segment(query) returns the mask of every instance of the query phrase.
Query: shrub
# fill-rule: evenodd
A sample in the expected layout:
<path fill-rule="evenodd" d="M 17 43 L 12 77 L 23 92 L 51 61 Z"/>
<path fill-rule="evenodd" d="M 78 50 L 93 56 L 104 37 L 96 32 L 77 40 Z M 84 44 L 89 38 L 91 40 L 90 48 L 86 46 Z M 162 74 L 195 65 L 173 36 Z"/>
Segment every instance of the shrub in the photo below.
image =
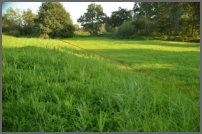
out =
<path fill-rule="evenodd" d="M 74 29 L 73 25 L 65 25 L 63 29 L 62 28 L 57 36 L 60 37 L 65 37 L 63 38 L 68 37 L 73 37 L 74 35 L 75 27 Z"/>
<path fill-rule="evenodd" d="M 147 40 L 148 38 L 144 36 L 135 36 L 134 39 L 139 40 Z"/>
<path fill-rule="evenodd" d="M 129 37 L 132 39 L 133 39 L 137 37 L 137 36 L 138 35 L 134 34 Z"/>
<path fill-rule="evenodd" d="M 112 32 L 113 30 L 112 31 L 112 26 L 108 23 L 106 23 L 105 26 L 106 32 Z"/>
<path fill-rule="evenodd" d="M 168 36 L 168 40 L 173 41 L 175 40 L 175 36 Z"/>
<path fill-rule="evenodd" d="M 175 41 L 184 41 L 184 38 L 180 36 L 176 36 L 175 39 Z"/>
<path fill-rule="evenodd" d="M 48 34 L 40 34 L 39 38 L 40 37 L 41 38 L 48 39 L 49 38 Z"/>
<path fill-rule="evenodd" d="M 20 32 L 17 30 L 12 30 L 4 33 L 8 34 L 6 35 L 10 35 L 18 37 L 20 36 Z"/>
<path fill-rule="evenodd" d="M 189 38 L 186 36 L 183 37 L 184 41 L 189 41 Z"/>
<path fill-rule="evenodd" d="M 161 35 L 156 35 L 154 36 L 150 37 L 155 40 L 161 40 Z"/>
<path fill-rule="evenodd" d="M 167 35 L 163 35 L 162 37 L 161 35 L 161 40 L 167 40 L 168 38 L 168 36 Z"/>
<path fill-rule="evenodd" d="M 200 38 L 190 38 L 189 41 L 192 42 L 198 42 L 199 43 L 200 42 Z"/>
<path fill-rule="evenodd" d="M 135 28 L 131 21 L 127 21 L 123 23 L 119 28 L 116 35 L 118 36 L 116 37 L 123 38 L 129 38 L 133 35 L 134 35 Z"/>
<path fill-rule="evenodd" d="M 97 33 L 105 33 L 106 32 L 105 25 L 106 24 L 102 24 L 100 28 L 100 31 Z"/>

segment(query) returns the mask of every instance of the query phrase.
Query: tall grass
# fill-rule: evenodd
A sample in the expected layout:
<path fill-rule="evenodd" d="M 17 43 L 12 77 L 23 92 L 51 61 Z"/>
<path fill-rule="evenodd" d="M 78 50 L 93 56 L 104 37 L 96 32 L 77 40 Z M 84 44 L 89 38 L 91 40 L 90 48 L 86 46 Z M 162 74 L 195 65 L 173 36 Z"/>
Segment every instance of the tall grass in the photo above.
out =
<path fill-rule="evenodd" d="M 3 35 L 2 48 L 2 86 L 3 96 L 2 100 L 3 110 L 3 131 L 11 131 L 54 132 L 82 132 L 86 131 L 107 132 L 177 132 L 193 132 L 200 131 L 200 94 L 196 94 L 176 86 L 135 71 L 84 51 L 77 49 L 57 40 L 30 38 L 17 38 Z M 117 60 L 133 66 L 137 66 L 141 69 L 192 89 L 199 92 L 200 90 L 200 61 L 200 49 L 199 44 L 177 44 L 176 42 L 148 41 L 124 40 L 117 40 L 106 37 L 85 37 L 79 38 L 66 39 L 70 42 Z"/>

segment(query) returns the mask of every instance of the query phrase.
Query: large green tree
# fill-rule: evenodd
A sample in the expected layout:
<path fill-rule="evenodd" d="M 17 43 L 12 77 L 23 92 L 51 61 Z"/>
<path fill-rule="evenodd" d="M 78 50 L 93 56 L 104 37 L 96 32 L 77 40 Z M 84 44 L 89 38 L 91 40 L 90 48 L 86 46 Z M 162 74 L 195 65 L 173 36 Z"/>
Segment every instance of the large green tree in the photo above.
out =
<path fill-rule="evenodd" d="M 38 26 L 38 31 L 41 37 L 47 38 L 48 37 L 72 37 L 74 32 L 74 27 L 71 20 L 70 15 L 64 8 L 62 4 L 57 2 L 44 2 L 40 7 L 38 14 L 38 18 L 36 22 Z"/>
<path fill-rule="evenodd" d="M 35 22 L 37 18 L 37 15 L 32 12 L 33 11 L 29 9 L 26 11 L 24 10 L 22 14 L 23 25 L 22 30 L 22 34 L 27 35 L 34 35 L 36 31 L 35 31 L 34 27 L 35 29 Z"/>
<path fill-rule="evenodd" d="M 77 21 L 83 26 L 86 31 L 90 32 L 91 35 L 97 35 L 100 30 L 100 29 L 102 25 L 105 21 L 106 16 L 101 5 L 91 4 L 89 6 L 88 4 L 87 12 L 85 13 L 81 16 L 80 17 Z"/>
<path fill-rule="evenodd" d="M 121 25 L 124 21 L 128 21 L 132 19 L 132 16 L 131 11 L 128 10 L 123 8 L 119 7 L 118 11 L 116 11 L 112 12 L 111 16 L 109 20 L 109 24 L 113 27 L 116 27 Z"/>
<path fill-rule="evenodd" d="M 21 29 L 23 24 L 22 21 L 22 14 L 20 10 L 20 9 L 13 10 L 15 9 L 12 8 L 8 8 L 10 9 L 7 9 L 5 14 L 2 17 L 2 28 L 3 32 L 13 31 L 16 30 L 20 32 Z"/>
<path fill-rule="evenodd" d="M 194 37 L 199 35 L 200 23 L 200 3 L 198 2 L 168 2 L 149 2 L 151 3 L 144 2 L 134 3 L 134 9 L 133 7 L 134 15 L 134 23 L 136 26 L 136 28 L 140 28 L 145 34 L 152 33 L 152 30 L 156 32 L 154 33 L 166 35 L 183 36 L 190 36 Z"/>

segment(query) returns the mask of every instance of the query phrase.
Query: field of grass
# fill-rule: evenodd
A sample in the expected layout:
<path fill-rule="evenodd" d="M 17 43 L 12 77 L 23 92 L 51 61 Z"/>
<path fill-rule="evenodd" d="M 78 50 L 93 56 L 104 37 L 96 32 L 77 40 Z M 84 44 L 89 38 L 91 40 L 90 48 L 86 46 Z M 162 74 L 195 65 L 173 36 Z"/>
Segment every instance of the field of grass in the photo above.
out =
<path fill-rule="evenodd" d="M 120 40 L 107 37 L 81 37 L 66 39 L 62 39 L 69 42 L 92 51 L 142 70 L 180 85 L 195 91 L 199 93 L 197 94 L 131 69 L 83 50 L 76 48 L 55 39 L 19 38 L 3 35 L 2 40 L 2 108 L 3 112 L 2 117 L 3 131 L 26 131 L 41 132 L 45 131 L 66 132 L 92 132 L 90 131 L 99 132 L 200 132 L 200 45 L 199 43 L 177 42 L 152 40 Z"/>

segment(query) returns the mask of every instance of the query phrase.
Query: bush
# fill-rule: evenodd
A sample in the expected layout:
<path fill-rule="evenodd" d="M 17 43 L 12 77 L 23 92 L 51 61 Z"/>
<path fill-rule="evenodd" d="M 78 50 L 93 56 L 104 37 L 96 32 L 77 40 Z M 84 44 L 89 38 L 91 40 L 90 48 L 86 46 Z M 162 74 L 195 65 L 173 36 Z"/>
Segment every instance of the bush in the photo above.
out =
<path fill-rule="evenodd" d="M 106 32 L 112 32 L 113 30 L 112 31 L 112 26 L 109 25 L 111 24 L 106 23 L 105 26 Z"/>
<path fill-rule="evenodd" d="M 167 35 L 163 35 L 162 37 L 161 35 L 161 40 L 167 40 L 168 38 L 168 36 Z"/>
<path fill-rule="evenodd" d="M 175 36 L 168 36 L 168 40 L 173 41 L 175 41 Z"/>
<path fill-rule="evenodd" d="M 200 43 L 200 37 L 199 39 L 195 38 L 190 38 L 189 41 L 191 42 L 195 42 Z"/>
<path fill-rule="evenodd" d="M 193 42 L 200 42 L 200 38 L 196 38 L 184 36 L 168 36 L 168 40 L 173 41 L 180 41 Z"/>
<path fill-rule="evenodd" d="M 40 34 L 39 38 L 40 37 L 41 38 L 48 39 L 49 38 L 48 34 Z"/>
<path fill-rule="evenodd" d="M 17 30 L 13 30 L 5 32 L 7 35 L 10 35 L 18 37 L 20 36 L 20 32 Z"/>
<path fill-rule="evenodd" d="M 79 37 L 84 36 L 90 36 L 90 33 L 86 31 L 82 30 L 78 31 L 75 31 L 74 34 L 75 34 L 74 37 L 78 37 L 81 36 Z"/>
<path fill-rule="evenodd" d="M 183 37 L 184 41 L 189 41 L 189 38 L 186 36 Z"/>
<path fill-rule="evenodd" d="M 161 40 L 161 35 L 153 35 L 155 36 L 151 36 L 150 39 L 155 40 Z"/>
<path fill-rule="evenodd" d="M 184 38 L 180 36 L 176 36 L 175 39 L 175 41 L 184 41 Z"/>
<path fill-rule="evenodd" d="M 135 29 L 135 28 L 131 21 L 126 21 L 128 22 L 124 22 L 119 28 L 116 34 L 118 36 L 116 37 L 123 38 L 129 38 L 134 35 Z"/>
<path fill-rule="evenodd" d="M 74 35 L 75 27 L 74 29 L 73 25 L 65 25 L 63 29 L 62 28 L 57 36 L 59 37 L 63 37 L 65 38 L 69 37 L 73 37 Z"/>
<path fill-rule="evenodd" d="M 139 40 L 147 40 L 148 38 L 144 36 L 136 36 L 134 37 L 133 35 L 134 39 Z"/>
<path fill-rule="evenodd" d="M 132 39 L 133 39 L 137 37 L 137 36 L 138 35 L 134 34 L 129 37 Z"/>
<path fill-rule="evenodd" d="M 105 33 L 106 32 L 105 25 L 106 24 L 102 24 L 100 28 L 100 31 L 97 33 Z"/>

